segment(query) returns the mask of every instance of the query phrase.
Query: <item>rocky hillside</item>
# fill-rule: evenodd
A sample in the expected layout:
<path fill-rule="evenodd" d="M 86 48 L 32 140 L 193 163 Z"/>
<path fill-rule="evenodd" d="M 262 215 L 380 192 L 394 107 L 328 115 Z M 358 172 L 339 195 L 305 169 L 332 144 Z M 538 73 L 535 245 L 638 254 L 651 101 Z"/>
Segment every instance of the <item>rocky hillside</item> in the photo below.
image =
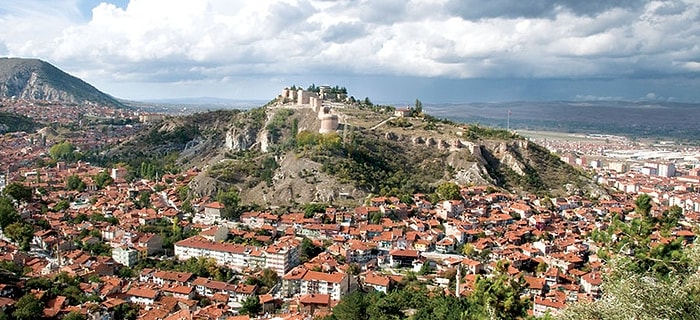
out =
<path fill-rule="evenodd" d="M 329 112 L 340 121 L 336 131 L 322 134 L 318 133 L 321 126 L 318 113 L 310 107 L 272 102 L 266 106 L 248 111 L 219 111 L 166 119 L 112 152 L 114 159 L 119 154 L 129 154 L 131 159 L 139 159 L 155 152 L 159 158 L 172 158 L 177 166 L 187 168 L 195 166 L 203 170 L 190 187 L 201 195 L 213 195 L 217 190 L 234 188 L 240 192 L 242 203 L 264 205 L 290 206 L 314 201 L 341 204 L 361 204 L 369 194 L 407 195 L 417 192 L 430 193 L 442 182 L 453 181 L 463 185 L 491 185 L 515 192 L 557 195 L 572 194 L 599 194 L 603 192 L 579 171 L 561 161 L 542 147 L 504 130 L 495 130 L 474 125 L 457 124 L 427 116 L 411 117 L 394 117 L 390 110 L 338 105 Z"/>
<path fill-rule="evenodd" d="M 8 58 L 0 58 L 0 96 L 31 100 L 40 100 L 57 101 L 80 104 L 88 102 L 118 107 L 123 105 L 114 98 L 98 90 L 94 87 L 80 79 L 66 73 L 45 61 L 34 59 Z"/>

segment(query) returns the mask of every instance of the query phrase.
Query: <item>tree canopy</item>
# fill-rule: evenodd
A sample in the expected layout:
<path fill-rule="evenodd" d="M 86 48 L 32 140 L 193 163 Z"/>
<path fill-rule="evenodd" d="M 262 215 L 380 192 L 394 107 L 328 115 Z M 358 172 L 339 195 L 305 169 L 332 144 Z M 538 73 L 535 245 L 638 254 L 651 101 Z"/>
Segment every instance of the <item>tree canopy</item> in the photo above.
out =
<path fill-rule="evenodd" d="M 66 178 L 66 188 L 69 190 L 74 190 L 81 191 L 85 190 L 86 186 L 84 182 L 82 180 L 78 175 L 72 175 Z"/>
<path fill-rule="evenodd" d="M 44 306 L 42 302 L 31 293 L 27 293 L 19 299 L 15 305 L 15 310 L 12 314 L 13 318 L 19 320 L 35 320 L 43 318 L 43 312 Z"/>
<path fill-rule="evenodd" d="M 20 217 L 15 208 L 11 200 L 4 196 L 0 196 L 0 227 L 4 230 L 7 226 L 20 220 Z"/>
<path fill-rule="evenodd" d="M 5 228 L 3 230 L 6 236 L 18 244 L 21 250 L 26 251 L 30 250 L 30 243 L 33 238 L 34 234 L 34 230 L 32 225 L 27 223 L 21 222 L 16 222 L 9 225 Z"/>
<path fill-rule="evenodd" d="M 9 184 L 3 189 L 3 193 L 9 196 L 18 201 L 24 201 L 29 202 L 32 198 L 32 188 L 24 186 L 22 183 L 14 182 Z"/>
<path fill-rule="evenodd" d="M 258 296 L 256 295 L 252 295 L 247 298 L 243 303 L 241 308 L 240 313 L 246 315 L 255 315 L 259 313 L 262 309 L 262 305 L 261 304 Z"/>
<path fill-rule="evenodd" d="M 663 276 L 652 270 L 642 272 L 631 266 L 629 257 L 619 256 L 611 260 L 609 264 L 612 271 L 610 275 L 604 275 L 602 288 L 603 292 L 601 299 L 588 303 L 580 303 L 569 306 L 558 318 L 565 320 L 576 320 L 591 319 L 608 320 L 637 319 L 641 320 L 664 319 L 700 319 L 700 276 L 697 271 L 700 266 L 700 248 L 696 242 L 693 246 L 682 250 L 682 255 L 688 258 L 688 263 L 668 274 Z"/>
<path fill-rule="evenodd" d="M 240 216 L 240 212 L 238 211 L 238 207 L 240 200 L 239 193 L 234 189 L 232 189 L 227 191 L 219 190 L 216 199 L 224 205 L 224 209 L 222 211 L 222 217 L 229 219 L 238 219 Z"/>
<path fill-rule="evenodd" d="M 333 314 L 326 319 L 355 319 L 359 320 L 390 319 L 407 319 L 411 313 L 410 319 L 417 320 L 452 319 L 457 320 L 472 319 L 476 320 L 487 319 L 519 319 L 526 318 L 531 305 L 529 299 L 520 297 L 525 287 L 523 279 L 512 279 L 504 272 L 497 271 L 492 278 L 480 277 L 478 278 L 473 292 L 467 296 L 459 298 L 452 295 L 446 295 L 442 289 L 430 291 L 414 280 L 407 279 L 405 283 L 400 283 L 399 288 L 386 294 L 374 291 L 367 293 L 357 291 L 344 297 L 333 309 Z M 505 270 L 507 265 L 501 264 L 501 269 Z"/>
<path fill-rule="evenodd" d="M 443 200 L 458 200 L 463 199 L 460 192 L 460 188 L 457 184 L 450 182 L 446 182 L 441 184 L 437 187 L 436 192 L 438 199 Z"/>
<path fill-rule="evenodd" d="M 635 211 L 638 215 L 644 219 L 648 219 L 649 218 L 652 205 L 651 204 L 652 200 L 650 196 L 644 193 L 641 193 L 637 198 L 635 202 Z"/>
<path fill-rule="evenodd" d="M 73 161 L 77 159 L 77 156 L 75 152 L 75 146 L 71 143 L 66 141 L 66 142 L 57 143 L 50 148 L 49 151 L 50 156 L 55 160 L 69 161 Z"/>

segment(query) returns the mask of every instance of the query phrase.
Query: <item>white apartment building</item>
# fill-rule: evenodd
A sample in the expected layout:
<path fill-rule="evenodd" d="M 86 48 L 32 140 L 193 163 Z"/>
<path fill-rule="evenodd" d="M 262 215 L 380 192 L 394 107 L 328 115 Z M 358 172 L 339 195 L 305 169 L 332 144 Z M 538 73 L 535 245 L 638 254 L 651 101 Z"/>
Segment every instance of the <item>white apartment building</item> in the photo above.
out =
<path fill-rule="evenodd" d="M 238 244 L 219 242 L 215 242 L 199 236 L 195 236 L 175 243 L 174 248 L 175 255 L 181 260 L 186 260 L 193 257 L 206 257 L 215 259 L 217 263 L 237 270 L 241 270 L 245 268 L 255 268 L 259 267 L 273 269 L 278 275 L 282 276 L 295 266 L 299 264 L 300 246 L 301 242 L 293 237 L 284 237 L 278 240 L 276 244 L 263 248 L 258 248 L 251 246 L 245 246 Z"/>
<path fill-rule="evenodd" d="M 293 270 L 283 278 L 282 293 L 287 297 L 291 297 L 296 295 L 319 294 L 328 294 L 332 300 L 338 301 L 344 296 L 349 293 L 350 286 L 350 282 L 353 276 L 348 274 L 339 272 L 333 273 L 329 273 L 310 271 L 300 267 Z"/>

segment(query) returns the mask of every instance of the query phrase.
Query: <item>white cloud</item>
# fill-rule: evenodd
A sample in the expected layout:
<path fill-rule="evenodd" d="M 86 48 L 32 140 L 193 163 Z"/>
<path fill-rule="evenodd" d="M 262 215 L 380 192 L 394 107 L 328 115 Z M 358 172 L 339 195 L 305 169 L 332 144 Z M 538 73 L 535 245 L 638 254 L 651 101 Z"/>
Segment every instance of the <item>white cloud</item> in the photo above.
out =
<path fill-rule="evenodd" d="M 513 5 L 508 1 L 495 1 L 477 10 L 466 1 L 370 0 L 351 1 L 287 0 L 234 1 L 222 0 L 132 0 L 123 8 L 103 2 L 92 9 L 92 17 L 86 22 L 79 13 L 78 0 L 46 1 L 33 0 L 23 1 L 0 0 L 0 22 L 5 28 L 1 39 L 8 55 L 44 58 L 88 79 L 112 78 L 116 81 L 215 81 L 248 74 L 268 75 L 316 73 L 379 74 L 458 78 L 485 78 L 513 77 L 522 78 L 623 77 L 644 74 L 686 74 L 700 71 L 696 61 L 700 53 L 700 4 L 694 1 L 631 1 L 583 3 L 577 0 L 535 1 L 530 5 Z"/>

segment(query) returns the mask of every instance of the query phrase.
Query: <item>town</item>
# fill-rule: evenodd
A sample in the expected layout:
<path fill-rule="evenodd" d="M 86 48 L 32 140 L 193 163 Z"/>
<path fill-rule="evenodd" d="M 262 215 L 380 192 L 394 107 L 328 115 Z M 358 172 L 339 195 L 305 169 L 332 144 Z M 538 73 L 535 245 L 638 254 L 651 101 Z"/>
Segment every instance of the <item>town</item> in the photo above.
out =
<path fill-rule="evenodd" d="M 344 298 L 356 292 L 389 292 L 417 280 L 430 291 L 456 297 L 466 297 L 476 290 L 477 279 L 498 274 L 523 281 L 525 289 L 519 294 L 529 302 L 528 314 L 536 317 L 557 314 L 571 303 L 599 299 L 610 242 L 605 231 L 615 234 L 616 221 L 654 218 L 665 221 L 675 214 L 667 228 L 650 231 L 651 246 L 675 243 L 686 245 L 696 240 L 692 225 L 700 220 L 700 169 L 697 148 L 665 158 L 621 157 L 636 146 L 616 140 L 603 143 L 562 143 L 533 139 L 557 153 L 563 161 L 586 168 L 611 192 L 608 198 L 588 198 L 582 195 L 564 197 L 512 194 L 488 185 L 442 184 L 438 195 L 414 194 L 408 198 L 397 195 L 373 196 L 353 208 L 310 203 L 287 213 L 271 208 L 243 212 L 237 219 L 228 219 L 226 197 L 193 196 L 188 187 L 200 168 L 135 179 L 124 166 L 100 167 L 74 157 L 75 152 L 87 153 L 101 145 L 118 143 L 160 116 L 94 106 L 87 116 L 56 105 L 7 100 L 14 112 L 37 117 L 62 129 L 71 125 L 81 129 L 61 142 L 48 132 L 2 134 L 0 186 L 5 196 L 0 199 L 1 259 L 3 278 L 17 280 L 0 283 L 0 311 L 39 302 L 43 317 L 56 318 L 78 315 L 91 318 L 138 319 L 306 319 L 327 317 Z M 338 119 L 327 114 L 322 130 L 335 131 Z M 321 112 L 318 99 L 298 93 Z M 645 196 L 649 199 L 647 211 L 638 209 Z M 573 153 L 588 150 L 585 157 Z M 286 91 L 290 98 L 298 96 Z"/>

